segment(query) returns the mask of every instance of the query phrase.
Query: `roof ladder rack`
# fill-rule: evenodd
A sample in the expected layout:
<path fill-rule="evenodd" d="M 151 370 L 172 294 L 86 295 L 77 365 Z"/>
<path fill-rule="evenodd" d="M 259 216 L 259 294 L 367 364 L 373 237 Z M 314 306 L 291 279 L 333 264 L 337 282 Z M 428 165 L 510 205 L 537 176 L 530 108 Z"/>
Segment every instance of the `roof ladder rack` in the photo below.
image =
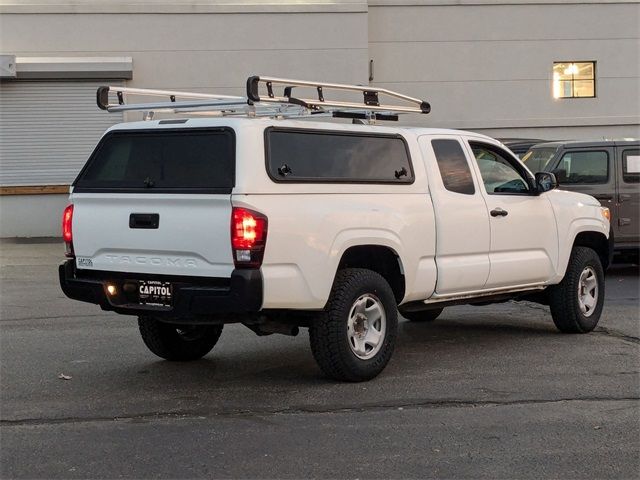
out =
<path fill-rule="evenodd" d="M 314 82 L 270 77 L 253 76 L 248 78 L 246 85 L 247 97 L 163 90 L 107 86 L 99 87 L 97 91 L 97 104 L 100 109 L 111 112 L 136 111 L 145 111 L 145 118 L 153 117 L 153 112 L 187 113 L 222 116 L 265 116 L 279 118 L 301 117 L 316 115 L 329 115 L 334 117 L 370 120 L 398 120 L 398 114 L 409 113 L 426 114 L 430 112 L 430 106 L 428 102 L 385 89 L 353 85 Z M 357 101 L 334 100 L 327 98 L 327 93 L 333 94 L 337 91 L 350 93 L 357 92 L 363 96 Z M 126 103 L 128 96 L 160 97 L 164 100 L 141 103 Z M 314 98 L 293 95 L 294 89 L 313 89 L 315 93 Z M 110 103 L 110 94 L 114 92 L 116 103 Z M 396 104 L 381 102 L 388 98 L 395 100 Z M 282 95 L 276 94 L 276 87 L 282 87 Z"/>
<path fill-rule="evenodd" d="M 385 89 L 355 85 L 325 83 L 269 77 L 251 76 L 247 81 L 247 98 L 254 103 L 290 103 L 299 105 L 311 110 L 334 111 L 357 110 L 374 112 L 397 113 L 411 113 L 428 114 L 430 110 L 430 104 L 423 100 Z M 346 92 L 361 92 L 364 99 L 360 102 L 349 102 L 326 99 L 327 90 L 332 90 Z M 294 87 L 301 87 L 314 88 L 317 92 L 317 98 L 309 98 L 293 97 L 293 91 Z M 406 105 L 383 104 L 380 100 L 380 96 L 386 96 L 403 101 Z M 276 85 L 284 86 L 283 96 L 278 96 L 273 92 Z M 266 87 L 267 95 L 260 96 L 260 87 L 261 83 Z"/>

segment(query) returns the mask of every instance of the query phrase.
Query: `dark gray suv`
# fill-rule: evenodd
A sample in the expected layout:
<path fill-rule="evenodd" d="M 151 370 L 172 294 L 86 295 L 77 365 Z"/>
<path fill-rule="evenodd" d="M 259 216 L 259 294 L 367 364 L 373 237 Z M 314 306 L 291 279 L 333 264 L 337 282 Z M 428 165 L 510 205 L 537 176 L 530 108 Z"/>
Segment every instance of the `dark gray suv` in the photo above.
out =
<path fill-rule="evenodd" d="M 561 189 L 589 194 L 596 198 L 611 211 L 611 225 L 614 241 L 614 247 L 617 253 L 634 255 L 636 262 L 640 248 L 640 139 L 626 140 L 575 141 L 553 142 L 534 145 L 521 159 L 533 172 L 544 171 L 553 172 L 556 176 Z"/>

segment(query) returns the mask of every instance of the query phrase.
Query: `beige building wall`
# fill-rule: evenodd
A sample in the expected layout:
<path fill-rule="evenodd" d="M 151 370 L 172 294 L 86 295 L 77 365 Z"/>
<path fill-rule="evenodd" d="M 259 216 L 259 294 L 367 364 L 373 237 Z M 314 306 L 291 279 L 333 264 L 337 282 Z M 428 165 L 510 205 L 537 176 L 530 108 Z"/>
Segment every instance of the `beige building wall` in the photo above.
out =
<path fill-rule="evenodd" d="M 0 8 L 1 52 L 23 56 L 130 56 L 133 60 L 133 78 L 126 86 L 186 90 L 243 95 L 246 78 L 254 74 L 308 78 L 328 81 L 339 77 L 341 81 L 357 83 L 367 82 L 366 71 L 368 56 L 366 3 L 347 0 L 314 3 L 289 0 L 269 2 L 236 2 L 235 6 L 214 1 L 202 2 L 146 2 L 84 1 L 71 8 L 67 2 L 49 0 L 47 8 L 23 4 Z"/>
<path fill-rule="evenodd" d="M 498 137 L 526 137 L 559 139 L 640 136 L 640 1 L 552 0 L 369 0 L 369 53 L 374 62 L 374 84 L 428 98 L 433 106 L 428 118 L 419 117 L 411 120 L 416 124 L 476 130 Z M 596 98 L 554 99 L 552 93 L 552 69 L 553 61 L 596 61 Z"/>
<path fill-rule="evenodd" d="M 497 137 L 528 137 L 556 139 L 640 136 L 640 0 L 180 0 L 0 0 L 0 54 L 28 57 L 53 57 L 132 58 L 132 79 L 124 81 L 126 86 L 243 94 L 247 76 L 257 74 L 337 82 L 367 84 L 371 72 L 374 85 L 386 87 L 429 100 L 433 110 L 429 116 L 405 116 L 401 121 L 418 125 L 476 130 Z M 10 195 L 0 195 L 0 237 L 60 235 L 59 219 L 67 195 Z M 596 98 L 555 100 L 552 95 L 552 65 L 554 61 L 596 61 Z M 87 105 L 93 108 L 95 98 L 86 98 Z M 373 71 L 369 72 L 369 61 L 373 59 Z"/>

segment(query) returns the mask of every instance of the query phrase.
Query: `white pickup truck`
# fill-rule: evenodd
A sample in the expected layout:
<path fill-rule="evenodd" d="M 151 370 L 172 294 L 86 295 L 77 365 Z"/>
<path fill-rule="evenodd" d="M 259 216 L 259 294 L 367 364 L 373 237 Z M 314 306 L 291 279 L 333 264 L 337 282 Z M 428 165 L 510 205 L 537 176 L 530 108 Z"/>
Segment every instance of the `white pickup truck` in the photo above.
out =
<path fill-rule="evenodd" d="M 225 323 L 242 323 L 260 335 L 274 333 L 297 334 L 299 327 L 308 327 L 312 352 L 324 374 L 339 380 L 360 381 L 373 378 L 385 368 L 396 344 L 398 311 L 410 321 L 433 321 L 449 305 L 485 303 L 516 299 L 548 304 L 559 331 L 581 333 L 595 329 L 604 303 L 604 270 L 610 261 L 609 212 L 590 196 L 557 190 L 553 173 L 532 174 L 508 149 L 495 140 L 476 133 L 438 129 L 339 123 L 255 115 L 255 97 L 249 115 L 145 121 L 120 124 L 108 130 L 76 179 L 62 220 L 68 260 L 59 267 L 61 288 L 69 298 L 97 304 L 103 309 L 137 317 L 144 342 L 153 353 L 168 360 L 194 360 L 207 354 L 217 343 Z M 97 92 L 100 106 L 110 111 L 127 104 L 107 104 L 108 92 Z M 352 107 L 338 116 L 357 116 Z M 393 109 L 380 106 L 385 116 Z"/>

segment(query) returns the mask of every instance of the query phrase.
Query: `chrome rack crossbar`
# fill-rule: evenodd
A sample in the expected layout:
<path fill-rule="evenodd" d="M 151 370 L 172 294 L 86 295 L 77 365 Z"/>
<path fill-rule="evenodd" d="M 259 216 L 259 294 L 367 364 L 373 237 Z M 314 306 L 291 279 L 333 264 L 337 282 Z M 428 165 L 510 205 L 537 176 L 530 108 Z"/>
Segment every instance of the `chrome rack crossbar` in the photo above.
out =
<path fill-rule="evenodd" d="M 297 104 L 312 110 L 329 110 L 352 109 L 365 110 L 374 112 L 397 113 L 417 113 L 426 114 L 430 112 L 430 105 L 426 101 L 386 89 L 355 85 L 315 82 L 269 77 L 252 76 L 247 81 L 247 96 L 249 100 L 255 103 L 269 102 L 274 103 L 290 103 Z M 327 90 L 354 92 L 359 92 L 363 94 L 363 100 L 359 102 L 350 102 L 330 100 L 325 97 Z M 304 87 L 317 89 L 317 98 L 302 98 L 293 96 L 293 87 Z M 407 105 L 401 105 L 385 104 L 380 102 L 381 95 L 404 101 Z M 275 85 L 284 86 L 283 95 L 279 96 L 274 93 Z M 260 94 L 260 85 L 266 86 L 266 96 Z"/>

